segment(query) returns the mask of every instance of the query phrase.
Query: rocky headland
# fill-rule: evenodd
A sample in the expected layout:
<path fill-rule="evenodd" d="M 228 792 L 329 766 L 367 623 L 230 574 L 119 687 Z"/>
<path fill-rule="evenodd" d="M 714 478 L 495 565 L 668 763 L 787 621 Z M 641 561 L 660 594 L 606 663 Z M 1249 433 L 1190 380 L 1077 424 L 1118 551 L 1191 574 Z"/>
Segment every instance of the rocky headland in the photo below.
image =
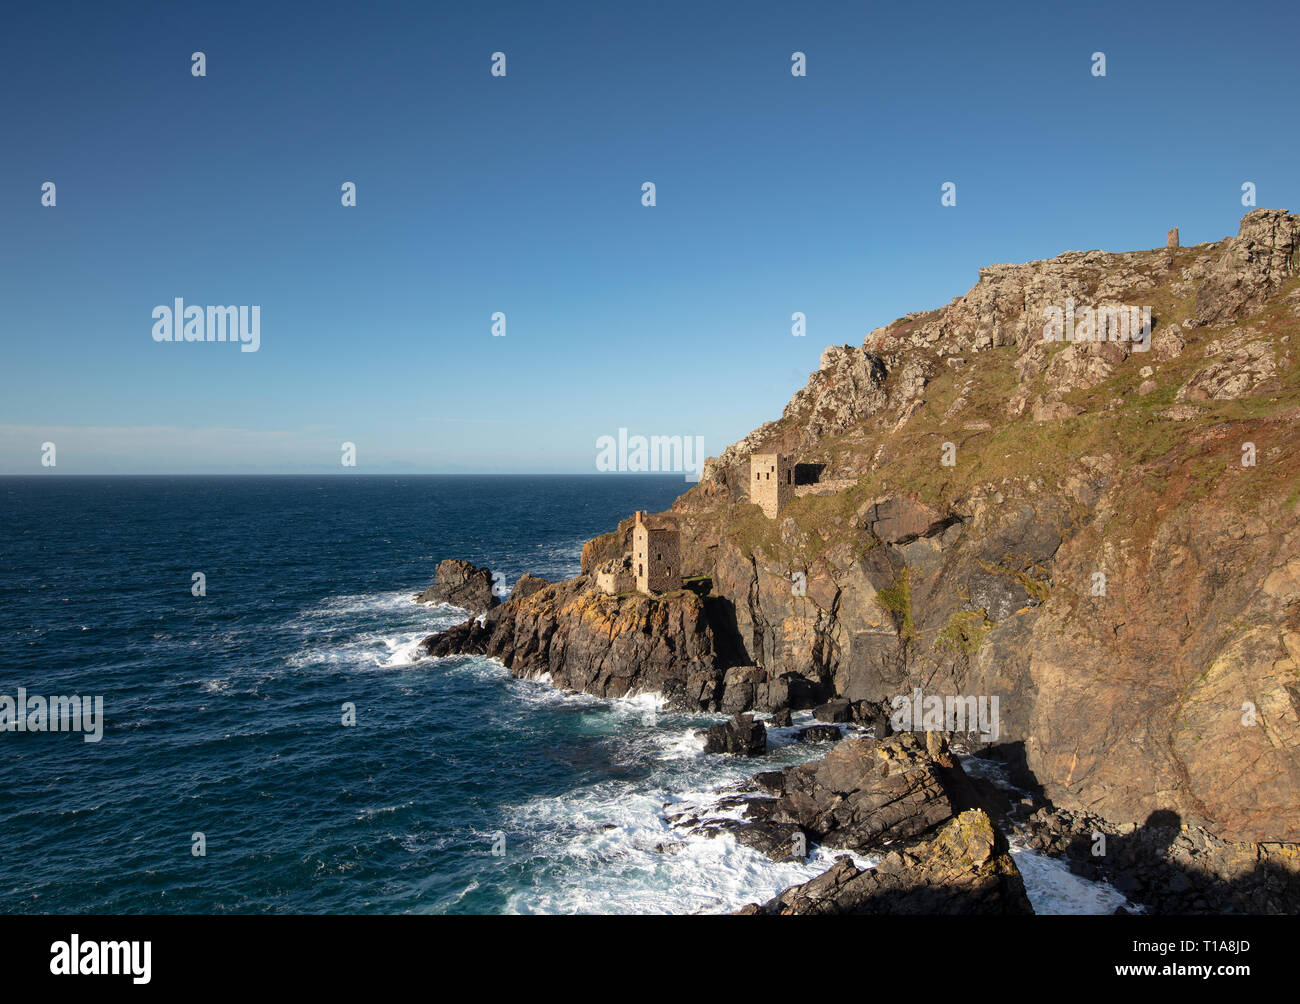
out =
<path fill-rule="evenodd" d="M 677 528 L 683 588 L 654 594 L 597 588 L 598 574 L 615 581 L 634 532 L 631 517 L 584 546 L 580 576 L 564 582 L 521 581 L 503 604 L 483 598 L 480 575 L 452 573 L 432 597 L 463 605 L 478 616 L 422 643 L 430 656 L 476 653 L 498 658 L 515 674 L 610 698 L 657 691 L 680 709 L 783 720 L 791 709 L 832 708 L 821 721 L 857 723 L 871 733 L 834 744 L 826 758 L 767 779 L 769 795 L 746 806 L 751 828 L 725 827 L 779 855 L 796 831 L 824 846 L 885 855 L 873 870 L 842 860 L 822 876 L 748 912 L 1023 912 L 1027 907 L 1004 833 L 1117 885 L 1135 903 L 1162 912 L 1295 912 L 1300 909 L 1300 375 L 1300 216 L 1261 208 L 1244 216 L 1237 235 L 1214 243 L 1126 253 L 1069 252 L 1045 261 L 985 267 L 964 297 L 871 331 L 860 346 L 833 346 L 781 414 L 707 462 L 701 480 L 657 518 Z M 1011 786 L 997 794 L 968 778 L 954 750 L 885 727 L 893 699 L 916 693 L 998 699 L 998 730 L 944 737 L 1005 770 Z M 1044 318 L 1086 311 L 1150 316 L 1144 337 L 1047 340 Z M 749 499 L 750 458 L 761 452 L 794 458 L 793 495 L 772 519 Z M 734 719 L 713 745 L 737 754 L 756 748 L 757 720 Z M 473 592 L 474 606 L 450 598 L 457 583 Z"/>

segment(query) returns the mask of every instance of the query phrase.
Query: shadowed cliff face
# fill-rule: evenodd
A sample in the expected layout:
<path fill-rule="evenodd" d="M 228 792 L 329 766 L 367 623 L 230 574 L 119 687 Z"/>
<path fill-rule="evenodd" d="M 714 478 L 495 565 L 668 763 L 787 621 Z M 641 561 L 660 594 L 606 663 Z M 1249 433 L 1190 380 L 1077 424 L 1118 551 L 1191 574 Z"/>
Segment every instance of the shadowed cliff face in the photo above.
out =
<path fill-rule="evenodd" d="M 984 268 L 974 289 L 938 310 L 908 316 L 869 334 L 862 347 L 833 347 L 783 413 L 708 463 L 700 483 L 675 503 L 684 572 L 712 577 L 712 599 L 584 598 L 585 578 L 532 596 L 505 626 L 496 610 L 490 651 L 599 694 L 671 681 L 675 693 L 704 707 L 774 706 L 797 694 L 876 702 L 911 693 L 998 697 L 1000 742 L 1024 749 L 1024 764 L 1053 803 L 1134 822 L 1162 809 L 1235 841 L 1300 841 L 1300 373 L 1294 354 L 1300 331 L 1300 216 L 1260 209 L 1243 218 L 1239 236 L 1212 244 L 1134 253 L 1070 252 L 1052 260 Z M 1150 309 L 1149 341 L 1045 341 L 1044 326 L 1054 307 L 1078 316 L 1087 307 Z M 821 475 L 771 521 L 745 498 L 749 454 L 779 450 Z M 626 526 L 588 543 L 583 571 L 626 548 Z M 612 624 L 637 640 L 607 640 Z"/>

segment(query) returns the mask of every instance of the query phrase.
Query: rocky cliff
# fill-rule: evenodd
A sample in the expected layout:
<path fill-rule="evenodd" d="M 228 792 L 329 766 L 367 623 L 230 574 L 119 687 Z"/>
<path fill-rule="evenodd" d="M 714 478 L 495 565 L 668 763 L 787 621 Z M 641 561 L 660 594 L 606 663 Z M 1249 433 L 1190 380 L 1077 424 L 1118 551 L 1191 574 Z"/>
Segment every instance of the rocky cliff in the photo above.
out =
<path fill-rule="evenodd" d="M 1300 330 L 1300 216 L 1258 209 L 1242 219 L 1238 236 L 1211 244 L 1128 253 L 1068 252 L 1052 260 L 984 268 L 971 291 L 936 310 L 907 316 L 868 334 L 861 346 L 832 346 L 781 415 L 707 463 L 701 482 L 674 503 L 685 574 L 710 577 L 710 595 L 599 596 L 584 575 L 490 610 L 484 625 L 464 625 L 427 643 L 430 652 L 480 651 L 499 656 L 516 671 L 607 696 L 658 688 L 686 707 L 768 710 L 838 697 L 872 703 L 911 693 L 999 697 L 1000 723 L 993 749 L 1051 804 L 1137 824 L 1156 811 L 1238 842 L 1300 842 L 1300 376 L 1293 349 Z M 803 491 L 772 521 L 747 500 L 748 457 L 759 450 L 787 452 L 821 488 Z M 625 550 L 628 529 L 624 524 L 583 549 L 584 573 Z M 1079 324 L 1076 341 L 1043 337 L 1055 310 Z M 1083 339 L 1117 317 L 1139 321 L 1122 337 Z"/>
<path fill-rule="evenodd" d="M 720 652 L 710 622 L 710 603 L 686 590 L 662 596 L 647 596 L 634 592 L 614 597 L 595 590 L 587 576 L 560 583 L 514 589 L 508 601 L 477 618 L 424 640 L 423 647 L 429 655 L 481 654 L 500 659 L 519 678 L 546 678 L 557 687 L 613 698 L 651 692 L 662 694 L 676 705 L 693 708 L 717 708 L 724 675 Z"/>

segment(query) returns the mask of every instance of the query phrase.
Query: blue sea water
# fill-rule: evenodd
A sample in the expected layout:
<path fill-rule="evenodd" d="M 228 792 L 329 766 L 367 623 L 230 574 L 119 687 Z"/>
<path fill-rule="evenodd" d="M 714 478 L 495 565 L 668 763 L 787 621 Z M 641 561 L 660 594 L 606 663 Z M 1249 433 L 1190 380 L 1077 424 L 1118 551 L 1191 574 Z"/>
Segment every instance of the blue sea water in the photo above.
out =
<path fill-rule="evenodd" d="M 554 579 L 577 574 L 581 544 L 637 509 L 664 510 L 687 486 L 676 477 L 44 477 L 0 479 L 0 695 L 103 695 L 106 727 L 98 744 L 69 733 L 0 733 L 0 912 L 332 912 L 692 912 L 722 910 L 765 898 L 826 868 L 824 854 L 805 864 L 776 864 L 726 838 L 684 840 L 662 819 L 666 803 L 710 800 L 718 786 L 821 751 L 783 742 L 760 762 L 703 756 L 692 732 L 714 719 L 667 712 L 651 696 L 616 702 L 563 694 L 540 682 L 515 680 L 500 664 L 483 658 L 417 659 L 412 648 L 421 637 L 464 619 L 465 612 L 413 603 L 441 558 L 460 557 L 515 578 L 526 571 Z M 190 594 L 195 571 L 206 576 L 206 597 Z M 356 726 L 343 727 L 343 707 L 356 707 Z M 192 853 L 195 833 L 204 834 L 206 855 Z"/>

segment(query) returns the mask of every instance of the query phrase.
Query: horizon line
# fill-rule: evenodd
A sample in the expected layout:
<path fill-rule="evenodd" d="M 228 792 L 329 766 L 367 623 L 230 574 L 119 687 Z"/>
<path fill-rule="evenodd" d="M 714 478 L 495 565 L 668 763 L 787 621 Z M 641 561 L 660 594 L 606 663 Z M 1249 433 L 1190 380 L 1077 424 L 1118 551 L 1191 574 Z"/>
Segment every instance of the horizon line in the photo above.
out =
<path fill-rule="evenodd" d="M 553 477 L 634 478 L 650 477 L 667 478 L 683 478 L 684 483 L 694 484 L 698 481 L 686 481 L 682 472 L 649 471 L 645 472 L 617 471 L 601 472 L 579 471 L 497 471 L 399 472 L 359 472 L 353 473 L 331 472 L 159 472 L 6 473 L 0 472 L 0 478 L 26 478 L 35 479 L 109 477 L 299 477 L 364 478 L 389 477 Z"/>

